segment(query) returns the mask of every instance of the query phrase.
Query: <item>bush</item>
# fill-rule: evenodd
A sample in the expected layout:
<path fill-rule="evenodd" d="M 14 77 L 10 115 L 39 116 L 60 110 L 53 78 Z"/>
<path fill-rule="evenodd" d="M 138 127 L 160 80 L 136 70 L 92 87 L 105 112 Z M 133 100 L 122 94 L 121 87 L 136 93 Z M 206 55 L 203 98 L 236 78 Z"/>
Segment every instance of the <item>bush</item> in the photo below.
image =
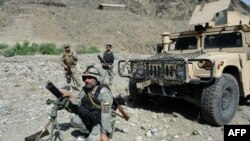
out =
<path fill-rule="evenodd" d="M 0 49 L 4 49 L 8 48 L 8 45 L 4 43 L 0 43 Z"/>
<path fill-rule="evenodd" d="M 86 52 L 89 53 L 100 53 L 101 52 L 98 48 L 93 46 L 94 47 L 90 47 L 86 49 Z"/>
<path fill-rule="evenodd" d="M 61 54 L 63 50 L 59 48 L 56 48 L 56 45 L 52 43 L 43 43 L 39 45 L 38 48 L 38 52 L 41 54 L 46 55 L 44 54 L 51 55 L 56 55 Z"/>
<path fill-rule="evenodd" d="M 9 45 L 2 43 L 0 43 L 0 55 L 4 55 L 5 57 L 9 57 L 17 55 L 33 55 L 37 53 L 39 54 L 48 55 L 58 55 L 62 53 L 63 52 L 63 48 L 57 48 L 55 44 L 53 43 L 40 43 L 42 44 L 30 43 L 29 41 L 25 41 L 22 43 L 17 42 L 15 45 L 10 48 L 9 49 Z"/>
<path fill-rule="evenodd" d="M 31 44 L 27 41 L 23 42 L 23 44 L 17 43 L 16 44 L 15 46 L 14 44 L 14 51 L 16 55 L 34 55 L 36 52 L 36 46 L 30 45 Z"/>
<path fill-rule="evenodd" d="M 99 53 L 101 52 L 97 47 L 93 46 L 92 47 L 84 48 L 78 48 L 77 51 L 78 54 L 86 54 Z"/>
<path fill-rule="evenodd" d="M 6 50 L 3 52 L 3 55 L 6 57 L 11 57 L 15 56 L 15 52 L 13 48 L 10 48 Z"/>

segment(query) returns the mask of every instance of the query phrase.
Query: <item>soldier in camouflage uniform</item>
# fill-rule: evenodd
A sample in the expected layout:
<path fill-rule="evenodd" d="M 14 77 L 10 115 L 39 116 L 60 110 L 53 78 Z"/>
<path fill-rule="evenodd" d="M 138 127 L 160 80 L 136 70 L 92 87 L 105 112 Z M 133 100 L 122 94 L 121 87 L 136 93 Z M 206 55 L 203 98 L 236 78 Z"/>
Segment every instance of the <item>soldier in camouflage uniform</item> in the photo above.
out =
<path fill-rule="evenodd" d="M 109 141 L 112 135 L 115 121 L 115 117 L 111 115 L 113 102 L 113 97 L 111 91 L 106 87 L 100 84 L 99 79 L 100 81 L 100 75 L 101 77 L 99 70 L 94 67 L 90 67 L 83 73 L 82 78 L 85 83 L 85 85 L 78 95 L 78 97 L 74 97 L 74 95 L 68 92 L 64 92 L 64 96 L 67 96 L 73 103 L 78 105 L 78 115 L 75 115 L 71 117 L 71 124 L 75 127 L 79 128 L 80 130 L 84 132 L 89 131 L 90 133 L 88 137 L 87 138 L 88 141 Z"/>
<path fill-rule="evenodd" d="M 77 87 L 75 88 L 79 88 L 81 85 L 78 79 L 79 79 L 79 75 L 77 69 L 77 60 L 78 62 L 77 54 L 70 49 L 70 45 L 69 44 L 65 44 L 64 46 L 63 44 L 64 52 L 61 58 L 62 66 L 64 67 L 65 75 L 67 82 L 68 87 L 70 90 L 72 86 L 71 85 L 71 79 L 73 79 L 73 81 L 76 85 Z"/>
<path fill-rule="evenodd" d="M 112 45 L 111 44 L 107 44 L 106 46 L 106 50 L 103 54 L 103 59 L 105 62 L 105 64 L 102 64 L 102 68 L 105 70 L 106 70 L 105 76 L 104 79 L 108 73 L 108 85 L 111 86 L 112 84 L 114 72 L 113 71 L 114 55 L 111 49 L 112 49 Z"/>

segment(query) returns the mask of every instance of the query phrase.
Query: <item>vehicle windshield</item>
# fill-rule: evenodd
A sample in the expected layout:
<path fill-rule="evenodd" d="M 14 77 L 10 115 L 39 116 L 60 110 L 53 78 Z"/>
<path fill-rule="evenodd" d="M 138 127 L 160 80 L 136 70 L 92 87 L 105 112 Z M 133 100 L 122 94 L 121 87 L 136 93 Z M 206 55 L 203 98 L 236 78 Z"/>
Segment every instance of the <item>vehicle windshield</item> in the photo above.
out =
<path fill-rule="evenodd" d="M 242 47 L 242 34 L 239 32 L 236 32 L 232 33 L 219 34 L 213 35 L 207 35 L 205 38 L 205 43 L 204 47 L 205 49 L 218 48 L 229 48 L 238 47 Z"/>
<path fill-rule="evenodd" d="M 196 36 L 191 36 L 193 37 L 184 37 L 173 40 L 173 41 L 170 45 L 170 49 L 168 50 L 184 50 L 197 49 L 197 40 Z"/>

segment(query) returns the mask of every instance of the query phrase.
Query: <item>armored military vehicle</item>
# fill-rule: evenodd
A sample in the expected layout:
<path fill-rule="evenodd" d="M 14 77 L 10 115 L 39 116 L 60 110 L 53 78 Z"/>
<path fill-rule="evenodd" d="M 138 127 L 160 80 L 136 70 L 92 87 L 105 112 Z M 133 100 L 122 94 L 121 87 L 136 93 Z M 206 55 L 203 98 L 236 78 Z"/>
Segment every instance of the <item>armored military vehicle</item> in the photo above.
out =
<path fill-rule="evenodd" d="M 181 98 L 200 106 L 202 115 L 206 121 L 215 126 L 221 126 L 230 122 L 233 118 L 236 112 L 240 97 L 246 97 L 250 95 L 250 32 L 249 17 L 235 11 L 227 11 L 230 4 L 230 0 L 222 0 L 211 2 L 204 5 L 197 5 L 194 11 L 189 24 L 194 26 L 193 30 L 185 31 L 178 33 L 162 33 L 162 49 L 158 49 L 159 53 L 148 58 L 144 59 L 140 59 L 120 60 L 118 64 L 118 72 L 121 77 L 127 77 L 130 79 L 129 88 L 130 95 L 135 103 L 139 104 L 156 95 L 173 97 L 177 98 Z M 125 64 L 129 65 L 127 71 L 123 70 Z"/>

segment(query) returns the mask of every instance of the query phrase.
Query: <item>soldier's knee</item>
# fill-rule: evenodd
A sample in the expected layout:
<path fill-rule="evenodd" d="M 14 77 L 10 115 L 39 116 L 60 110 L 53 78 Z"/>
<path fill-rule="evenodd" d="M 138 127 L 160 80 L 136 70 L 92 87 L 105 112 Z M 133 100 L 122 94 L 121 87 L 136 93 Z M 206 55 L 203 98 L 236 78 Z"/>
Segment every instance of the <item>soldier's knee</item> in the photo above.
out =
<path fill-rule="evenodd" d="M 86 140 L 87 141 L 100 141 L 100 130 L 98 131 L 99 130 L 93 131 L 93 129 Z"/>
<path fill-rule="evenodd" d="M 80 128 L 84 126 L 84 125 L 80 118 L 78 117 L 80 116 L 74 115 L 70 117 L 70 122 L 73 127 L 75 127 Z"/>

